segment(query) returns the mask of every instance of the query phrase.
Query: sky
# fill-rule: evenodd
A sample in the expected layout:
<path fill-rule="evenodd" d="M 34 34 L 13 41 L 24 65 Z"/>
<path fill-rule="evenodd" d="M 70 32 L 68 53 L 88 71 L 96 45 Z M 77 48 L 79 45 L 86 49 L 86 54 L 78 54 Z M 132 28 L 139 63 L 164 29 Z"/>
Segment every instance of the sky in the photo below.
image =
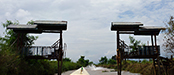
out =
<path fill-rule="evenodd" d="M 99 59 L 104 56 L 110 57 L 116 54 L 116 37 L 115 32 L 110 30 L 111 26 L 111 22 L 140 22 L 144 24 L 144 26 L 160 26 L 165 27 L 165 23 L 169 20 L 170 16 L 174 16 L 174 0 L 14 0 L 0 0 L 0 22 L 3 23 L 7 20 L 15 21 L 19 20 L 20 24 L 25 24 L 31 20 L 49 20 L 64 21 L 68 21 L 67 30 L 63 32 L 63 42 L 67 44 L 66 57 L 71 58 L 74 62 L 78 60 L 82 54 L 86 57 L 84 58 L 89 60 L 95 62 L 93 63 L 98 63 Z M 34 45 L 41 46 L 49 46 L 53 44 L 59 38 L 59 34 L 49 34 L 43 33 L 45 34 L 29 34 L 32 35 L 39 36 L 38 40 L 36 41 Z M 138 36 L 130 35 L 135 37 L 137 40 L 141 40 L 143 43 L 147 43 L 147 41 L 150 41 L 150 36 Z M 126 42 L 129 46 L 129 34 L 125 35 L 121 35 L 120 38 Z M 160 34 L 157 39 L 159 45 L 162 45 L 163 41 L 163 34 Z M 3 32 L 5 29 L 0 24 L 0 36 L 4 36 Z M 161 50 L 161 55 L 166 56 L 168 55 L 165 52 Z"/>

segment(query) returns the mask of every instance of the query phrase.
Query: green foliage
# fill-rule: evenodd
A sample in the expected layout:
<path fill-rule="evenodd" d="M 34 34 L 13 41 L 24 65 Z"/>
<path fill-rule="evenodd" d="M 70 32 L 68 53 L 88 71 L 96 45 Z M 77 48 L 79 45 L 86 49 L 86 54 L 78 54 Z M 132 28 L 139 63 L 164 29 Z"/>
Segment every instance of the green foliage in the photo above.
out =
<path fill-rule="evenodd" d="M 50 64 L 48 60 L 39 60 L 32 59 L 28 60 L 25 61 L 24 59 L 23 62 L 25 63 L 21 64 L 20 71 L 21 69 L 21 74 L 34 75 L 39 75 L 37 74 L 43 75 L 54 74 L 55 73 L 54 69 L 50 66 Z"/>
<path fill-rule="evenodd" d="M 129 37 L 131 46 L 130 44 L 130 48 L 132 48 L 132 51 L 136 51 L 138 48 L 138 46 L 145 46 L 145 44 L 143 42 L 142 44 L 140 40 L 136 40 L 134 37 L 130 36 Z"/>
<path fill-rule="evenodd" d="M 125 65 L 123 65 L 124 68 L 123 69 L 127 71 L 129 71 L 133 73 L 139 73 L 145 75 L 154 75 L 154 69 L 152 63 L 144 63 L 146 64 L 138 63 L 133 63 L 135 64 L 131 63 L 132 64 L 129 63 Z"/>
<path fill-rule="evenodd" d="M 0 37 L 0 67 L 0 71 L 2 75 L 12 75 L 10 74 L 17 75 L 45 75 L 54 74 L 53 68 L 50 66 L 49 61 L 45 60 L 28 60 L 21 56 L 19 48 L 17 48 L 17 46 L 19 47 L 16 42 L 20 42 L 21 46 L 20 47 L 26 46 L 30 46 L 35 42 L 32 42 L 38 38 L 38 37 L 33 36 L 26 34 L 21 34 L 13 32 L 12 30 L 6 29 L 4 33 L 5 36 L 4 37 Z M 16 25 L 20 23 L 18 21 L 14 22 L 7 20 L 6 22 L 2 24 L 5 29 L 8 25 L 12 24 Z M 30 24 L 33 22 L 28 22 L 28 24 Z M 20 39 L 17 39 L 18 38 Z"/>
<path fill-rule="evenodd" d="M 110 65 L 116 64 L 116 56 L 114 55 L 109 59 L 105 56 L 100 58 L 99 63 L 99 65 L 102 64 L 100 65 L 105 64 L 112 64 Z"/>
<path fill-rule="evenodd" d="M 99 61 L 99 64 L 107 64 L 108 62 L 108 60 L 106 56 L 102 57 L 101 58 Z"/>
<path fill-rule="evenodd" d="M 62 72 L 66 72 L 65 71 L 77 69 L 81 67 L 81 64 L 75 63 L 70 60 L 72 59 L 66 58 L 64 58 L 63 61 L 62 68 Z M 54 73 L 58 72 L 58 62 L 56 61 L 49 61 L 49 62 L 51 69 L 54 69 L 52 70 Z M 68 62 L 67 60 L 68 59 Z"/>
<path fill-rule="evenodd" d="M 89 64 L 87 65 L 95 64 L 92 62 L 93 61 L 89 62 Z"/>
<path fill-rule="evenodd" d="M 87 59 L 88 60 L 83 59 L 86 57 L 84 56 L 80 56 L 82 57 L 78 59 L 77 63 L 81 65 L 82 66 L 87 66 L 89 64 L 89 60 Z"/>
<path fill-rule="evenodd" d="M 1 50 L 0 53 L 0 71 L 1 75 L 12 74 L 10 73 L 17 74 L 20 72 L 18 71 L 20 66 L 18 65 L 21 63 L 18 63 L 22 60 L 18 57 L 20 56 L 15 53 L 9 50 Z"/>
<path fill-rule="evenodd" d="M 137 50 L 138 46 L 139 45 L 141 41 L 137 40 L 134 40 L 136 39 L 131 36 L 129 36 L 130 42 L 131 43 L 130 47 L 131 47 L 133 51 Z"/>
<path fill-rule="evenodd" d="M 62 71 L 65 71 L 77 69 L 81 67 L 81 64 L 76 63 L 72 62 L 63 62 L 62 69 Z"/>
<path fill-rule="evenodd" d="M 113 55 L 111 58 L 111 59 L 116 60 L 116 55 Z"/>
<path fill-rule="evenodd" d="M 31 20 L 29 21 L 28 21 L 27 25 L 33 25 L 35 23 L 33 22 L 35 21 Z"/>
<path fill-rule="evenodd" d="M 63 61 L 66 62 L 64 61 L 71 62 L 71 59 L 69 58 L 64 58 Z"/>
<path fill-rule="evenodd" d="M 108 64 L 116 64 L 116 60 L 110 59 L 108 60 Z"/>
<path fill-rule="evenodd" d="M 20 49 L 16 47 L 18 46 L 16 42 L 21 42 L 19 43 L 23 46 L 20 47 L 26 46 L 30 46 L 35 43 L 33 41 L 37 39 L 38 38 L 37 36 L 33 36 L 26 34 L 21 34 L 13 32 L 12 30 L 6 29 L 4 33 L 5 35 L 4 37 L 0 37 L 0 74 L 5 75 L 40 75 L 52 75 L 58 71 L 58 65 L 57 61 L 42 60 L 30 59 L 25 59 L 25 57 L 22 57 L 24 56 L 20 54 Z M 85 56 L 81 56 L 77 62 L 77 63 L 72 62 L 71 59 L 67 58 L 64 58 L 63 60 L 62 71 L 65 72 L 63 71 L 73 70 L 81 67 L 82 66 L 88 66 L 86 65 L 91 64 L 94 62 L 89 62 L 89 60 L 84 60 Z M 12 24 L 16 25 L 20 23 L 18 21 L 14 22 L 7 20 L 6 22 L 2 24 L 4 27 L 5 29 L 8 25 Z M 33 21 L 32 20 L 28 22 L 27 25 L 31 25 L 35 22 Z M 17 39 L 18 38 L 20 39 Z"/>
<path fill-rule="evenodd" d="M 154 75 L 155 73 L 154 72 L 154 68 L 152 63 L 150 62 L 152 61 L 143 60 L 143 62 L 142 63 L 138 63 L 137 61 L 132 60 L 128 60 L 127 59 L 126 64 L 123 64 L 122 62 L 122 70 L 128 71 L 134 73 L 139 73 L 143 75 Z M 107 64 L 104 64 L 100 65 L 97 66 L 101 66 L 107 68 L 111 68 L 117 70 L 117 64 L 111 64 L 113 65 Z"/>
<path fill-rule="evenodd" d="M 4 28 L 6 28 L 6 29 L 4 33 L 6 35 L 4 37 L 0 37 L 0 45 L 1 49 L 3 49 L 7 48 L 11 50 L 16 50 L 17 48 L 15 47 L 19 46 L 18 47 L 20 46 L 16 44 L 18 43 L 16 42 L 20 42 L 21 47 L 26 46 L 30 46 L 35 43 L 33 41 L 37 39 L 39 37 L 35 36 L 37 37 L 29 35 L 24 33 L 23 34 L 19 33 L 15 33 L 13 30 L 7 29 L 6 27 L 10 25 L 11 24 L 16 25 L 20 23 L 18 21 L 14 22 L 13 22 L 9 20 L 6 21 L 6 22 L 2 24 Z M 29 20 L 28 24 L 31 23 Z"/>
<path fill-rule="evenodd" d="M 1 57 L 0 64 L 1 67 L 0 68 L 1 75 L 12 75 L 10 74 L 19 75 L 37 75 L 39 74 L 44 75 L 53 74 L 56 72 L 51 70 L 53 70 L 50 65 L 49 62 L 50 61 L 44 60 L 27 60 L 23 58 L 21 58 L 19 54 L 15 53 L 10 50 L 3 50 L 1 51 L 0 52 L 0 59 Z"/>
<path fill-rule="evenodd" d="M 148 63 L 150 61 L 144 60 L 140 63 Z"/>
<path fill-rule="evenodd" d="M 4 37 L 0 37 L 0 45 L 1 49 L 5 49 L 6 48 L 11 47 L 17 36 L 18 35 L 11 30 L 6 29 L 4 33 L 5 36 Z M 14 22 L 14 23 L 11 21 L 8 20 L 4 23 L 2 23 L 3 27 L 5 28 L 11 24 L 15 24 L 13 25 L 20 24 L 18 22 Z"/>
<path fill-rule="evenodd" d="M 126 60 L 127 63 L 137 63 L 137 61 L 131 60 Z"/>

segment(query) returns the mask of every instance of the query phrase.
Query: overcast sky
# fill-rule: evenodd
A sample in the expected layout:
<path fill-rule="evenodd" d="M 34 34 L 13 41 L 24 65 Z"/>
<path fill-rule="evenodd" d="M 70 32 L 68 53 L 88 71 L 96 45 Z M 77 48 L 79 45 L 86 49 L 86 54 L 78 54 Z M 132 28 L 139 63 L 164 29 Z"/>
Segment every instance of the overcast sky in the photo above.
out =
<path fill-rule="evenodd" d="M 64 42 L 65 43 L 66 43 L 68 47 L 67 46 L 66 56 L 70 58 L 74 61 L 77 61 L 80 57 L 81 55 L 85 55 L 85 58 L 95 62 L 96 64 L 102 56 L 106 56 L 110 59 L 112 55 L 116 54 L 116 41 L 115 32 L 114 32 L 110 30 L 111 26 L 111 22 L 140 22 L 144 24 L 144 26 L 160 26 L 165 27 L 164 23 L 168 21 L 170 17 L 170 16 L 174 16 L 174 0 L 14 0 L 0 0 L 0 22 L 5 22 L 6 20 L 10 20 L 14 21 L 18 20 L 21 24 L 26 24 L 28 21 L 33 20 L 49 20 L 68 21 L 68 27 L 66 32 L 65 30 L 63 34 Z M 37 41 L 35 41 L 35 45 L 48 45 L 46 46 L 51 45 L 59 38 L 59 34 L 37 34 L 39 37 Z M 150 40 L 150 36 L 135 36 L 136 40 L 140 40 L 145 43 Z M 128 40 L 129 35 L 121 35 L 121 39 L 126 41 L 127 44 L 129 44 L 129 38 Z M 158 40 L 158 44 L 162 45 L 163 41 L 162 40 L 163 37 L 160 33 Z M 0 36 L 3 36 L 3 33 L 4 29 L 1 24 L 0 29 Z M 166 53 L 162 52 L 163 55 L 166 55 Z"/>

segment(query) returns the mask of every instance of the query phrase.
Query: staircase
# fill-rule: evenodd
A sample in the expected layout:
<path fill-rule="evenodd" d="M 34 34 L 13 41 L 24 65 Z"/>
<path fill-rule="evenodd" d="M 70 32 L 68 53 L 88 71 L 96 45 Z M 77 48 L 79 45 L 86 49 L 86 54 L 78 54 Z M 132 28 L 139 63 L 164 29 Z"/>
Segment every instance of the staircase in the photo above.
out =
<path fill-rule="evenodd" d="M 156 73 L 156 75 L 159 75 L 159 73 L 162 75 L 172 75 L 173 73 L 172 74 L 168 71 L 172 68 L 173 68 L 174 62 L 170 59 L 159 56 L 159 61 L 156 59 L 154 61 L 154 65 Z M 158 63 L 158 61 L 159 62 L 159 66 Z M 160 68 L 160 72 L 159 70 Z"/>

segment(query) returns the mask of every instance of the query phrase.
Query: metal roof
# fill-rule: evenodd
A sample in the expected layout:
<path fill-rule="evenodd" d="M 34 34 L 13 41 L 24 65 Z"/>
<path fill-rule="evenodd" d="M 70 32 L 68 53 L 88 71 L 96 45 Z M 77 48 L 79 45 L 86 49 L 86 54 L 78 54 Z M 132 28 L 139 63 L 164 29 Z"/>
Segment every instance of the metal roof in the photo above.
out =
<path fill-rule="evenodd" d="M 161 30 L 165 30 L 167 28 L 156 26 L 143 26 L 139 27 L 139 30 L 137 31 L 135 31 L 134 35 L 155 35 L 153 34 L 159 35 L 159 33 Z"/>
<path fill-rule="evenodd" d="M 154 35 L 154 34 L 158 35 L 161 30 L 165 30 L 167 28 L 156 26 L 143 26 L 143 24 L 139 22 L 111 22 L 111 31 L 118 31 L 119 29 L 119 34 L 127 34 L 142 35 Z"/>
<path fill-rule="evenodd" d="M 37 25 L 23 25 L 25 24 L 15 25 L 12 24 L 8 26 L 7 29 L 36 29 L 37 27 Z"/>
<path fill-rule="evenodd" d="M 156 26 L 140 26 L 139 30 L 140 29 L 144 29 L 153 30 L 165 30 L 167 28 Z"/>
<path fill-rule="evenodd" d="M 133 30 L 140 28 L 138 27 L 144 25 L 140 22 L 111 22 L 111 30 L 114 31 L 118 30 L 121 31 L 135 31 Z"/>
<path fill-rule="evenodd" d="M 42 28 L 44 30 L 66 30 L 67 28 L 67 21 L 57 21 L 43 20 L 37 20 L 33 22 L 35 23 L 33 24 L 37 24 L 38 26 L 38 28 Z"/>
<path fill-rule="evenodd" d="M 138 27 L 140 28 L 133 30 L 135 31 L 119 31 L 119 34 L 128 34 L 141 35 L 155 35 L 153 34 L 159 35 L 159 33 L 161 30 L 165 30 L 167 28 L 162 27 L 152 26 L 141 26 L 143 27 Z"/>
<path fill-rule="evenodd" d="M 54 21 L 40 20 L 36 20 L 35 22 L 34 20 L 34 25 L 27 25 L 23 24 L 15 25 L 12 24 L 7 27 L 7 29 L 13 29 L 13 31 L 23 33 L 60 33 L 60 30 L 66 30 L 67 28 L 67 21 Z"/>
<path fill-rule="evenodd" d="M 36 24 L 51 24 L 58 25 L 67 24 L 67 21 L 57 21 L 45 20 L 37 20 L 33 22 Z"/>
<path fill-rule="evenodd" d="M 135 31 L 134 35 L 154 35 L 154 34 L 158 35 L 160 31 L 161 30 L 138 30 L 140 31 Z"/>
<path fill-rule="evenodd" d="M 42 30 L 38 29 L 37 26 L 38 25 L 25 25 L 23 24 L 15 25 L 12 24 L 8 26 L 7 29 L 11 29 L 15 32 L 26 33 L 42 33 Z"/>
<path fill-rule="evenodd" d="M 144 25 L 140 22 L 112 22 L 112 25 L 142 25 L 140 26 Z"/>

